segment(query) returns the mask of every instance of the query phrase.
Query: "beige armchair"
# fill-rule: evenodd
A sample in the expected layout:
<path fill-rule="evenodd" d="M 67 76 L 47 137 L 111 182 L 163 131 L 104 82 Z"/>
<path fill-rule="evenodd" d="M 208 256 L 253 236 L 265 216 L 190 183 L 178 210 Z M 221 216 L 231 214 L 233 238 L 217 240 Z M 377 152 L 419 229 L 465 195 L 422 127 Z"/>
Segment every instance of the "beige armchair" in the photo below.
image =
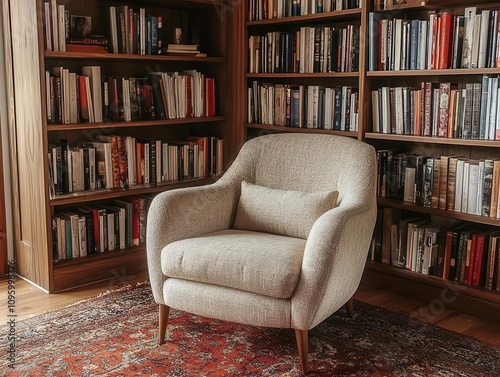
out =
<path fill-rule="evenodd" d="M 245 143 L 231 167 L 217 182 L 211 185 L 167 191 L 156 196 L 150 207 L 147 224 L 147 255 L 150 280 L 155 300 L 159 305 L 159 343 L 164 341 L 170 307 L 218 319 L 265 327 L 294 328 L 303 373 L 308 374 L 308 331 L 345 305 L 352 316 L 352 297 L 358 287 L 365 264 L 376 216 L 376 160 L 374 148 L 360 141 L 338 136 L 301 134 L 274 134 L 255 138 Z"/>

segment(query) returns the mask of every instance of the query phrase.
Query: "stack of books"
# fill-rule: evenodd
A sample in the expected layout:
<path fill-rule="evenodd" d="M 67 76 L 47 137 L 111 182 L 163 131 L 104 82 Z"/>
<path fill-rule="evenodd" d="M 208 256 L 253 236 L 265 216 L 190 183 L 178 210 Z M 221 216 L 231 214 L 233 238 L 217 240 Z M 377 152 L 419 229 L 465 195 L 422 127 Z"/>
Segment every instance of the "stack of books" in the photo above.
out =
<path fill-rule="evenodd" d="M 168 56 L 169 55 L 186 56 L 201 57 L 205 57 L 208 55 L 205 53 L 201 53 L 199 49 L 199 45 L 195 44 L 168 44 L 167 49 Z"/>

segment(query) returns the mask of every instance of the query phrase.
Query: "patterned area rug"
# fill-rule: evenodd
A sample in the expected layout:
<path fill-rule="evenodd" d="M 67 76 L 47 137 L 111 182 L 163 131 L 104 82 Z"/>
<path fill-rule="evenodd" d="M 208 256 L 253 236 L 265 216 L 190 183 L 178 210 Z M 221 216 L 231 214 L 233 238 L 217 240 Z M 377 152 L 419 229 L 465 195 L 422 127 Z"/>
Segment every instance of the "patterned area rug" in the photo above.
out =
<path fill-rule="evenodd" d="M 17 324 L 16 370 L 8 369 L 4 354 L 0 360 L 0 374 L 8 376 L 236 376 L 301 376 L 293 330 L 261 328 L 220 321 L 172 310 L 165 345 L 157 346 L 157 307 L 154 303 L 149 285 L 144 283 L 133 287 L 122 288 L 59 310 L 27 319 Z M 500 350 L 421 322 L 355 301 L 355 318 L 349 319 L 343 309 L 312 330 L 309 336 L 311 376 L 500 376 Z M 3 335 L 8 332 L 4 325 L 0 330 Z"/>

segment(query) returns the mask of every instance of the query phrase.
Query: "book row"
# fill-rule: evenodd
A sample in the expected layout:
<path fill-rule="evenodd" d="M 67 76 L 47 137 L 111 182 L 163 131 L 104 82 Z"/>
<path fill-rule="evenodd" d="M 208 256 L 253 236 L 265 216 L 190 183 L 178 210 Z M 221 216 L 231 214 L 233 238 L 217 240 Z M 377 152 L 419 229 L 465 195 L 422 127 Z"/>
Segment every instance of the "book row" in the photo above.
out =
<path fill-rule="evenodd" d="M 127 188 L 138 185 L 153 185 L 158 183 L 211 176 L 221 174 L 223 166 L 223 140 L 212 137 L 189 137 L 187 141 L 165 142 L 158 140 L 118 136 L 107 136 L 99 135 L 96 142 L 82 142 L 80 147 L 69 146 L 67 141 L 63 140 L 58 144 L 51 145 L 48 153 L 49 163 L 50 189 L 51 197 L 68 193 L 100 189 Z"/>
<path fill-rule="evenodd" d="M 400 210 L 392 208 L 382 208 L 379 212 L 372 244 L 371 258 L 380 262 L 408 269 L 418 273 L 437 276 L 447 280 L 492 290 L 500 291 L 500 278 L 499 274 L 500 264 L 499 254 L 500 248 L 500 232 L 497 228 L 482 226 L 467 222 L 455 224 L 440 223 L 427 217 L 403 217 Z"/>
<path fill-rule="evenodd" d="M 250 21 L 307 15 L 312 14 L 328 13 L 331 12 L 357 8 L 361 6 L 362 0 L 249 0 L 249 19 Z"/>
<path fill-rule="evenodd" d="M 141 8 L 134 10 L 127 5 L 121 6 L 109 6 L 110 28 L 110 40 L 113 53 L 135 54 L 148 55 L 161 54 L 163 45 L 163 20 L 161 16 L 154 15 L 146 12 L 145 8 Z"/>
<path fill-rule="evenodd" d="M 319 26 L 315 27 L 302 27 L 294 32 L 271 31 L 263 35 L 250 35 L 249 40 L 249 73 L 277 73 L 356 72 L 359 68 L 359 25 L 348 25 L 344 27 Z"/>
<path fill-rule="evenodd" d="M 397 18 L 391 19 L 380 13 L 369 13 L 369 70 L 412 70 L 462 68 L 491 68 L 500 67 L 500 34 L 498 10 L 484 10 L 479 12 L 476 6 L 464 8 L 464 15 L 456 15 L 446 12 L 430 14 L 428 19 L 422 20 L 418 19 L 408 20 Z"/>
<path fill-rule="evenodd" d="M 57 124 L 80 123 L 91 123 L 162 119 L 171 119 L 210 116 L 215 116 L 215 80 L 199 72 L 192 70 L 181 72 L 151 72 L 145 77 L 140 78 L 111 76 L 102 76 L 100 66 L 83 66 L 80 75 L 63 67 L 54 67 L 52 72 L 46 71 L 45 77 L 46 85 L 46 104 L 47 122 Z"/>
<path fill-rule="evenodd" d="M 451 156 L 431 157 L 412 154 L 398 154 L 391 150 L 378 150 L 377 155 L 379 166 L 378 194 L 382 197 L 401 200 L 426 207 L 465 213 L 493 218 L 500 218 L 500 161 L 495 158 L 477 159 L 469 159 L 462 156 Z"/>
<path fill-rule="evenodd" d="M 254 80 L 252 86 L 248 88 L 248 123 L 254 123 L 305 128 L 314 128 L 345 131 L 358 131 L 358 120 L 359 100 L 357 88 L 346 86 L 330 88 L 314 85 L 294 85 L 263 83 Z"/>
<path fill-rule="evenodd" d="M 64 4 L 58 4 L 57 0 L 51 0 L 43 3 L 43 17 L 44 43 L 46 51 L 59 51 L 64 52 L 68 51 L 107 52 L 110 46 L 113 53 L 141 54 L 161 54 L 163 45 L 163 20 L 161 16 L 153 15 L 142 8 L 134 10 L 126 5 L 109 7 L 110 37 L 92 34 L 92 20 L 90 16 L 70 15 Z M 90 44 L 93 48 L 81 46 Z"/>
<path fill-rule="evenodd" d="M 147 211 L 151 198 L 138 196 L 119 200 L 113 200 L 105 205 L 91 205 L 81 207 L 75 210 L 61 211 L 56 212 L 52 218 L 52 247 L 54 264 L 59 261 L 83 257 L 94 254 L 123 249 L 128 247 L 137 246 L 145 244 Z"/>
<path fill-rule="evenodd" d="M 488 140 L 500 140 L 500 96 L 499 77 L 483 75 L 482 82 L 466 83 L 461 89 L 458 84 L 447 82 L 437 83 L 423 81 L 418 88 L 406 87 L 383 87 L 372 91 L 373 132 L 407 135 Z"/>

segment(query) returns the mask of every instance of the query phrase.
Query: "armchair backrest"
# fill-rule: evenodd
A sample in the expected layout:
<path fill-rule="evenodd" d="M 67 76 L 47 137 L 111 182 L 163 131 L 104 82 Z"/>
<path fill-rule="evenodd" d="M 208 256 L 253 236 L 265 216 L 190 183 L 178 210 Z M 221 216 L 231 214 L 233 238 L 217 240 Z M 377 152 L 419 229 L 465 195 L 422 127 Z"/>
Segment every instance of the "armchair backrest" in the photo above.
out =
<path fill-rule="evenodd" d="M 296 134 L 291 133 L 267 135 L 251 139 L 244 144 L 240 152 L 223 179 L 230 179 L 237 185 L 243 180 L 259 185 L 276 189 L 293 190 L 305 192 L 313 192 L 334 190 L 339 192 L 338 203 L 347 201 L 357 205 L 366 206 L 375 206 L 376 168 L 376 155 L 373 147 L 360 141 L 342 136 L 328 135 Z"/>

